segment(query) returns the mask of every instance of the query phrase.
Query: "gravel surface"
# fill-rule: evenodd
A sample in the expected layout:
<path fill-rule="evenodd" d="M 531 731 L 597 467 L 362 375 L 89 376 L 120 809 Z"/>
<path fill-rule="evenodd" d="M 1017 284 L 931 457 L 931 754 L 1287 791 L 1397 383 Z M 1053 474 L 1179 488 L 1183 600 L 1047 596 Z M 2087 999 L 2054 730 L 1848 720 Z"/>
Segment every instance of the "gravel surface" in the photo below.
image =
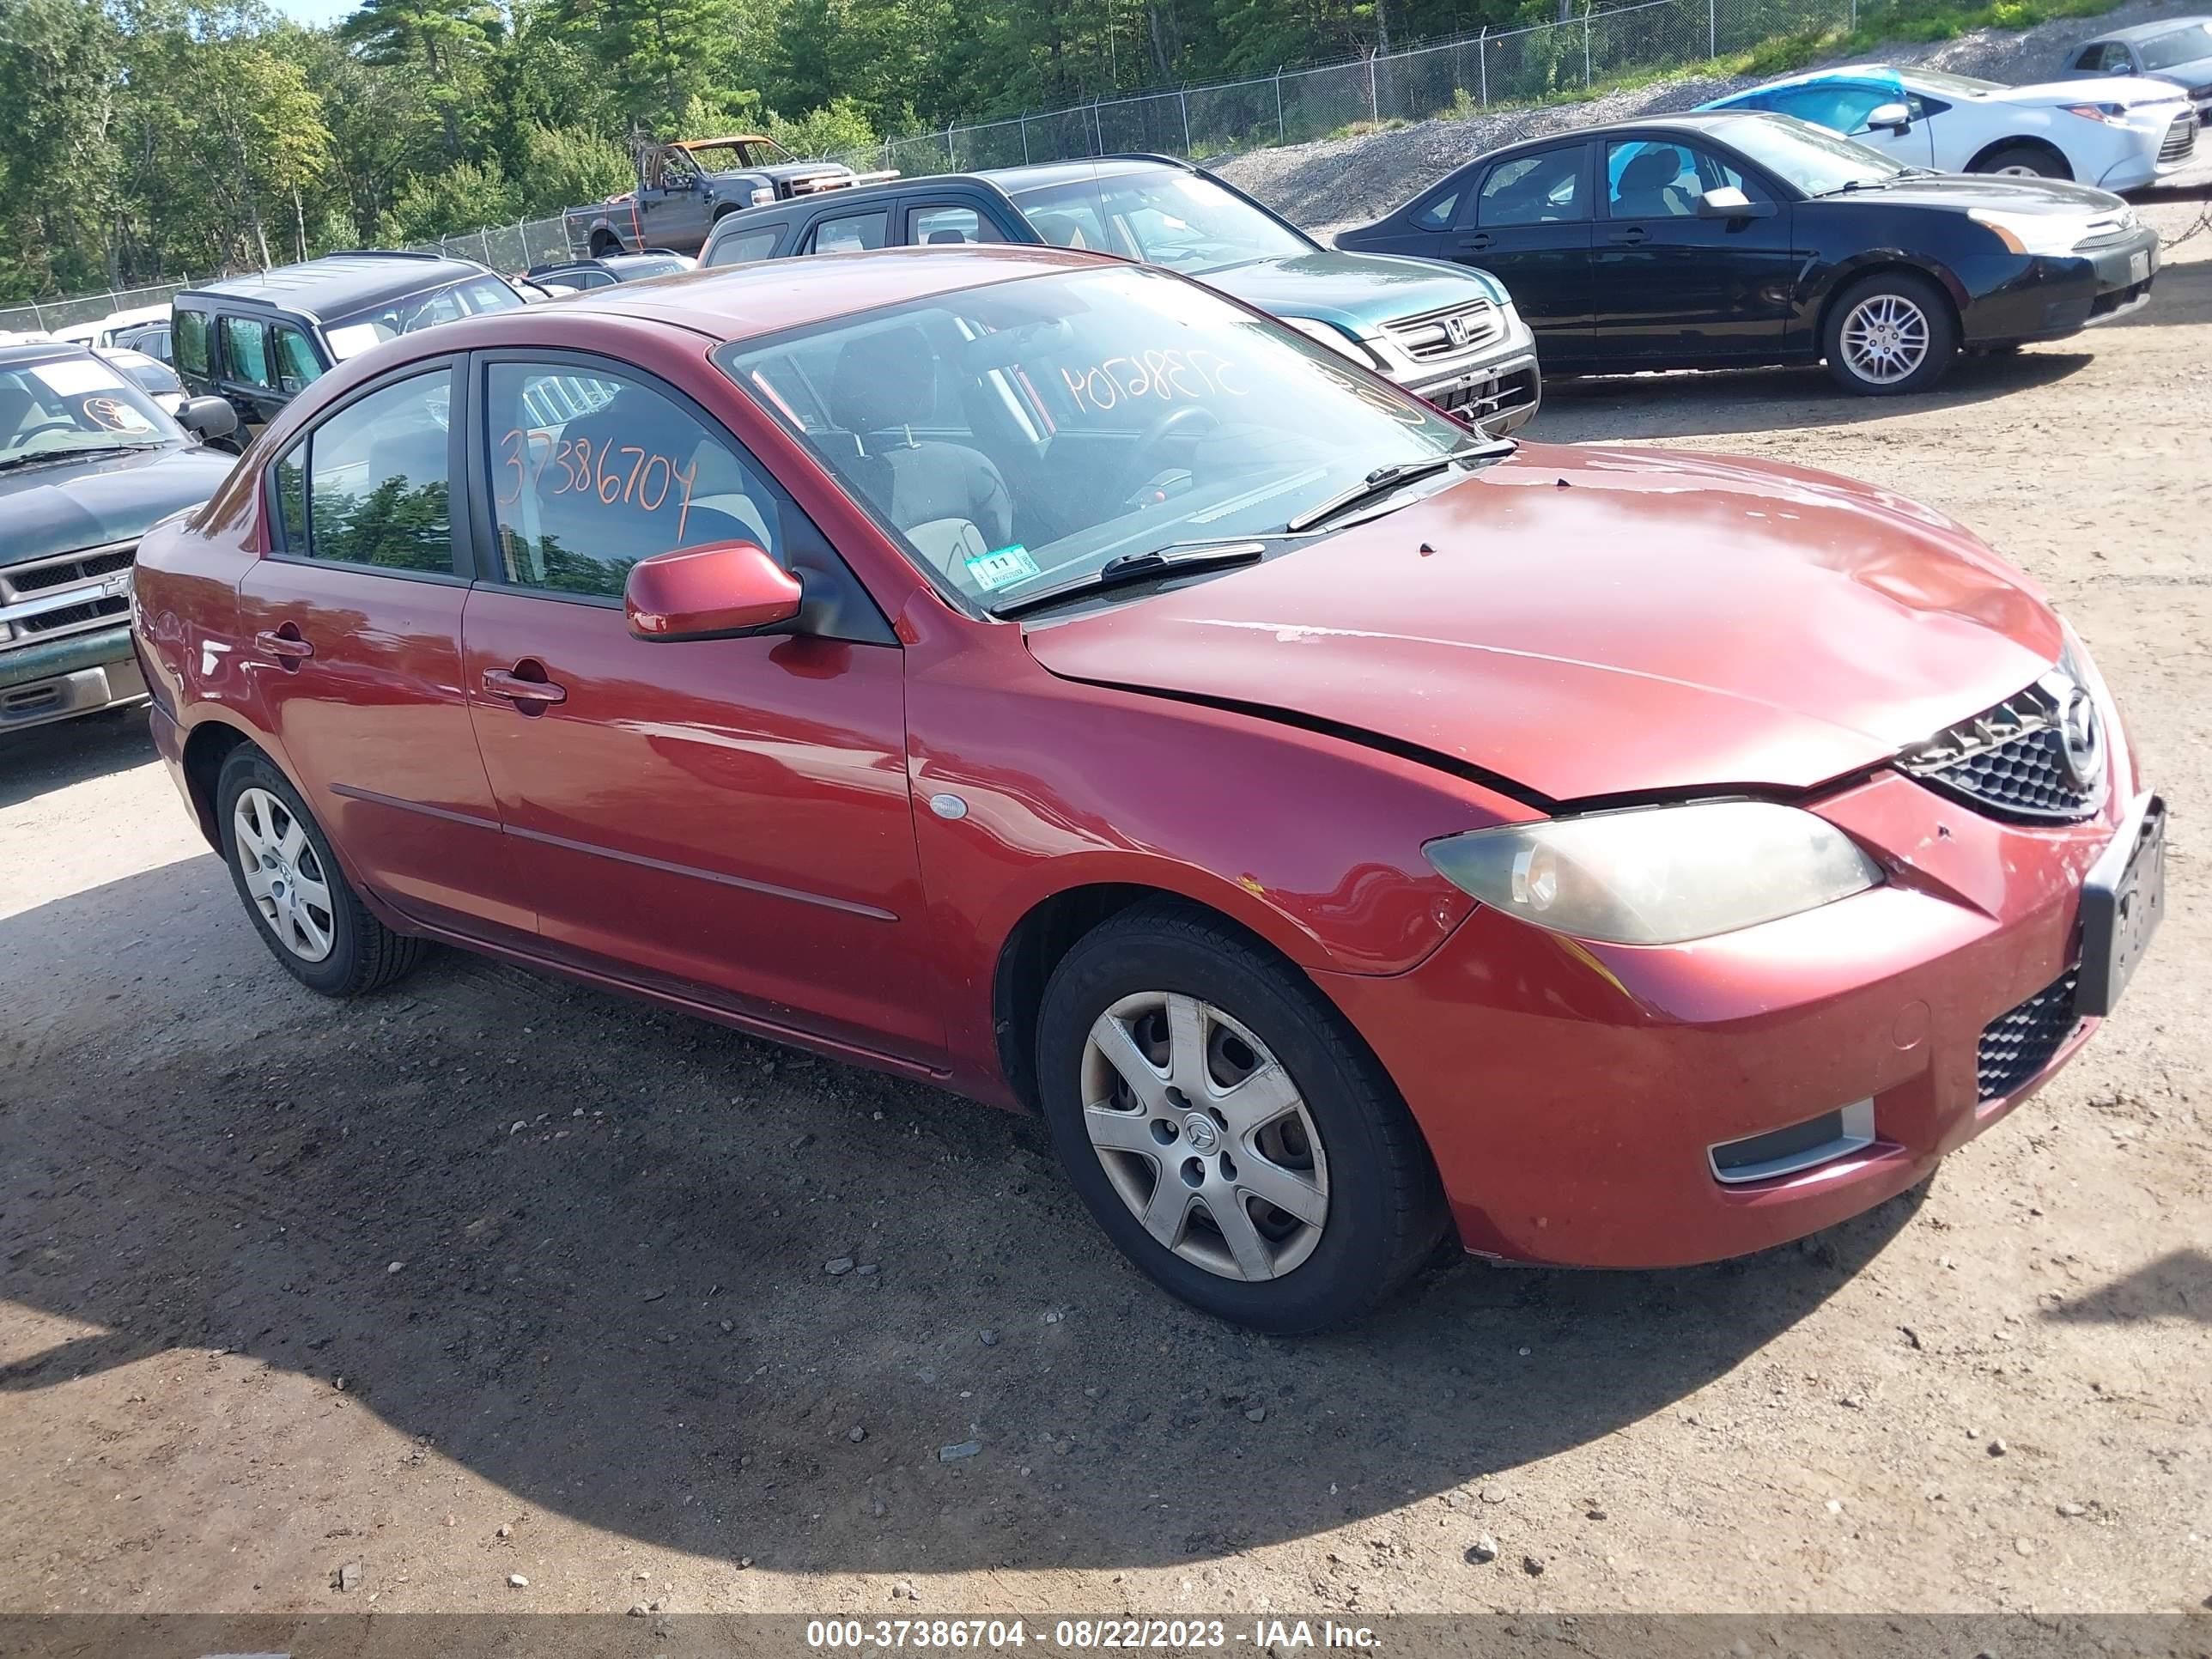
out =
<path fill-rule="evenodd" d="M 2135 319 L 2069 343 L 1960 365 L 1936 395 L 1902 402 L 1843 399 L 1816 369 L 1583 382 L 1555 389 L 1529 435 L 1558 442 L 1663 439 L 1857 473 L 1962 518 L 2050 587 L 2094 649 L 2174 810 L 2170 920 L 2124 1008 L 2054 1085 L 1948 1160 L 1930 1187 L 1804 1244 L 1698 1271 L 1574 1273 L 1442 1264 L 1366 1327 L 1326 1340 L 1279 1342 L 1231 1331 L 1166 1300 L 1106 1248 L 1028 1121 L 557 981 L 447 952 L 386 994 L 337 1006 L 307 994 L 267 959 L 217 860 L 196 838 L 134 714 L 0 740 L 0 1611 L 855 1612 L 877 1616 L 1038 1612 L 2188 1610 L 2212 1594 L 2212 1436 L 2204 1380 L 2212 1297 L 2212 925 L 2203 853 L 2212 812 L 2212 250 L 2199 238 Z"/>
<path fill-rule="evenodd" d="M 1605 122 L 1680 111 L 1755 83 L 1754 78 L 1707 76 L 1614 92 L 1586 102 L 1503 112 L 1464 120 L 1440 118 L 1359 137 L 1250 151 L 1212 164 L 1222 175 L 1325 240 L 1336 230 L 1370 222 L 1475 156 L 1508 143 Z M 2054 78 L 2067 47 L 2126 24 L 2200 13 L 2203 7 L 2189 0 L 2133 0 L 2101 17 L 2059 20 L 2024 31 L 1982 30 L 1932 45 L 1897 44 L 1855 60 L 1917 63 L 2016 85 Z"/>

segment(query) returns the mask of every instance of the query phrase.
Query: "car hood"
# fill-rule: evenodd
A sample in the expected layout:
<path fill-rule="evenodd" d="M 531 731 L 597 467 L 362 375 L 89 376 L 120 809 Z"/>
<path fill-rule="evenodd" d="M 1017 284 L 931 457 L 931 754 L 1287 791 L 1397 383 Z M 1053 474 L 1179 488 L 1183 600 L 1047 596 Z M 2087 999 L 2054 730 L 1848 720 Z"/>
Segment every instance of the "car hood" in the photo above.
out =
<path fill-rule="evenodd" d="M 1310 253 L 1249 262 L 1194 274 L 1206 283 L 1273 315 L 1308 318 L 1328 322 L 1364 338 L 1377 334 L 1385 322 L 1488 298 L 1495 304 L 1507 301 L 1504 288 L 1487 274 L 1422 259 L 1318 249 Z"/>
<path fill-rule="evenodd" d="M 1936 173 L 1905 179 L 1875 190 L 1851 191 L 1820 199 L 1878 206 L 1915 205 L 1959 210 L 1981 209 L 2021 216 L 2077 218 L 2124 212 L 2128 205 L 2119 196 L 2094 187 L 2064 180 L 1986 174 Z"/>
<path fill-rule="evenodd" d="M 161 518 L 209 500 L 229 471 L 236 458 L 198 447 L 180 447 L 0 471 L 0 566 L 16 564 L 112 543 L 135 539 Z"/>
<path fill-rule="evenodd" d="M 851 169 L 842 163 L 817 161 L 765 164 L 758 167 L 732 169 L 708 175 L 715 180 L 731 180 L 763 178 L 778 185 L 798 179 L 821 177 L 847 178 L 852 176 Z"/>
<path fill-rule="evenodd" d="M 1242 570 L 1029 629 L 1028 647 L 1048 672 L 1072 679 L 1233 706 L 1426 751 L 1551 804 L 1730 787 L 1798 791 L 1860 771 L 2027 686 L 2060 655 L 2058 621 L 2025 579 L 1943 515 L 1872 487 L 1804 470 L 1690 453 L 1533 446 L 1411 506 Z"/>
<path fill-rule="evenodd" d="M 2165 80 L 2145 76 L 2089 76 L 2058 82 L 2019 86 L 1989 94 L 1980 101 L 2042 107 L 2091 103 L 2114 103 L 2124 106 L 2186 102 L 2182 88 Z"/>

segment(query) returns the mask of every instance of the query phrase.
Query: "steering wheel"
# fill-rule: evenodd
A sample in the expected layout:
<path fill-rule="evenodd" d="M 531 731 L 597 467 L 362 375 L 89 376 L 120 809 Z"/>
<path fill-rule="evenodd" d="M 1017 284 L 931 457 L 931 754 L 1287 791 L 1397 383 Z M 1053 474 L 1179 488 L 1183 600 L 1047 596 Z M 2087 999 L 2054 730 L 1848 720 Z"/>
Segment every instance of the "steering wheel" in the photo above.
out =
<path fill-rule="evenodd" d="M 1129 495 L 1133 495 L 1161 470 L 1153 458 L 1153 452 L 1172 437 L 1198 435 L 1198 430 L 1220 428 L 1221 419 L 1212 409 L 1201 404 L 1191 403 L 1175 405 L 1154 418 L 1138 436 L 1132 449 L 1127 477 Z"/>
<path fill-rule="evenodd" d="M 48 431 L 58 431 L 74 433 L 81 429 L 73 422 L 66 419 L 52 419 L 41 422 L 27 430 L 20 430 L 13 434 L 10 441 L 16 447 L 27 446 L 31 439 Z"/>

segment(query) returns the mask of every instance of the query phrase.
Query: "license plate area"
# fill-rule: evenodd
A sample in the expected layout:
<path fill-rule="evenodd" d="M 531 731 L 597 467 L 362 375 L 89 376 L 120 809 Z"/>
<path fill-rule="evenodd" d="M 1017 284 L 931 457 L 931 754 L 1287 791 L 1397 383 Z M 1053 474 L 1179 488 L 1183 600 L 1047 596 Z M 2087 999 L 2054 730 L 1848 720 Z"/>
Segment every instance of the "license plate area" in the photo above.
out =
<path fill-rule="evenodd" d="M 2152 255 L 2148 250 L 2136 252 L 2130 256 L 2129 269 L 2129 283 L 2130 286 L 2147 281 L 2152 273 Z"/>
<path fill-rule="evenodd" d="M 2164 912 L 2166 808 L 2163 800 L 2154 795 L 2140 799 L 2110 848 L 2092 868 L 2084 882 L 2081 902 L 2082 933 L 2081 964 L 2076 995 L 2076 1012 L 2083 1017 L 2104 1017 L 2117 1006 L 2161 921 Z"/>

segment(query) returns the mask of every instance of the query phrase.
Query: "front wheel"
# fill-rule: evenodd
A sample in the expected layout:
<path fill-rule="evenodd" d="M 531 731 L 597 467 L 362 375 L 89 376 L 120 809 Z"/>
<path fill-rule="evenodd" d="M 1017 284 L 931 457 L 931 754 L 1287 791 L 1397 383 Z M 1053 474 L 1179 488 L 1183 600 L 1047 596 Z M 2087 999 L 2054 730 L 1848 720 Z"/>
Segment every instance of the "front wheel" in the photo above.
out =
<path fill-rule="evenodd" d="M 1880 271 L 1855 283 L 1832 305 L 1824 330 L 1824 353 L 1832 375 L 1844 390 L 1861 395 L 1897 396 L 1929 389 L 1948 368 L 1958 349 L 1957 331 L 1948 301 L 1931 280 L 1906 271 Z"/>
<path fill-rule="evenodd" d="M 242 744 L 228 757 L 218 778 L 216 798 L 223 852 L 236 889 L 257 930 L 281 965 L 307 988 L 337 999 L 378 988 L 410 969 L 425 949 L 422 941 L 395 933 L 368 912 L 346 880 L 323 832 L 287 778 L 262 752 Z"/>
<path fill-rule="evenodd" d="M 2069 179 L 2072 173 L 2062 158 L 2036 144 L 2009 144 L 1987 155 L 1972 172 L 2000 176 Z"/>
<path fill-rule="evenodd" d="M 1397 1289 L 1433 1249 L 1445 1225 L 1441 1196 L 1424 1141 L 1386 1075 L 1310 982 L 1212 918 L 1164 902 L 1124 911 L 1077 943 L 1047 986 L 1037 1039 L 1046 1123 L 1070 1179 L 1109 1237 L 1136 1265 L 1179 1297 L 1224 1320 L 1278 1334 L 1312 1331 L 1358 1318 Z"/>

